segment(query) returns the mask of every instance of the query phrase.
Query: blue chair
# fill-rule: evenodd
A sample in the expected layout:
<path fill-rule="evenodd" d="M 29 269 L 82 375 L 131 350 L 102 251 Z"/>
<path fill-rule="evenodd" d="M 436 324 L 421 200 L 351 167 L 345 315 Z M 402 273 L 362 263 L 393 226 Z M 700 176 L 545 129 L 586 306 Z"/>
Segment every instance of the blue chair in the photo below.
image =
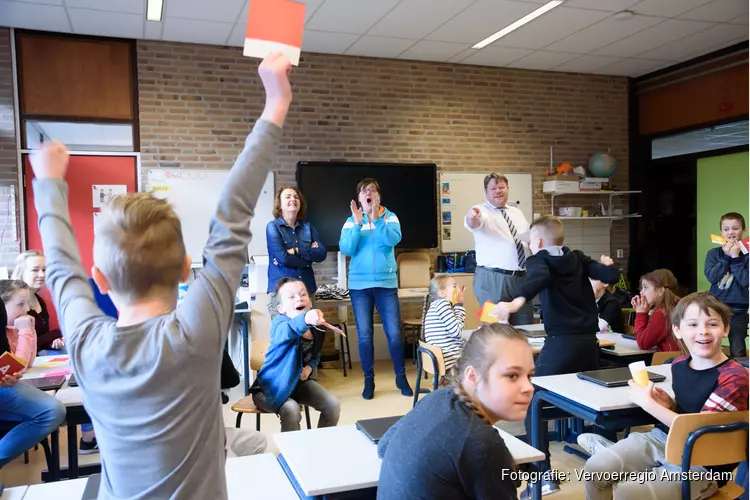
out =
<path fill-rule="evenodd" d="M 682 473 L 689 471 L 691 466 L 715 466 L 745 462 L 748 460 L 748 411 L 741 412 L 724 412 L 685 414 L 676 417 L 670 429 L 666 445 L 666 460 L 673 464 L 681 464 Z M 728 500 L 740 497 L 746 490 L 734 481 L 730 481 L 709 498 L 717 500 L 722 499 Z M 690 480 L 686 477 L 682 482 L 682 500 L 690 500 Z M 737 476 L 736 480 L 744 480 Z"/>

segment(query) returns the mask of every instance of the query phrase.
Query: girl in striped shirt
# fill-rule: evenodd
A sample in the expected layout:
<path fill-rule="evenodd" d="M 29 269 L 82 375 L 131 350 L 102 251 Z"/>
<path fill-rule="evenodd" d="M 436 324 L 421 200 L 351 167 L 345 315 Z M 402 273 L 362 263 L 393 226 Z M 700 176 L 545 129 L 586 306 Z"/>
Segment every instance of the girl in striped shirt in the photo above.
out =
<path fill-rule="evenodd" d="M 462 352 L 465 342 L 462 336 L 466 315 L 463 303 L 464 288 L 459 288 L 455 279 L 447 275 L 435 276 L 431 281 L 429 288 L 430 302 L 425 304 L 424 322 L 423 320 L 425 341 L 440 348 L 444 358 L 446 374 L 455 366 Z"/>

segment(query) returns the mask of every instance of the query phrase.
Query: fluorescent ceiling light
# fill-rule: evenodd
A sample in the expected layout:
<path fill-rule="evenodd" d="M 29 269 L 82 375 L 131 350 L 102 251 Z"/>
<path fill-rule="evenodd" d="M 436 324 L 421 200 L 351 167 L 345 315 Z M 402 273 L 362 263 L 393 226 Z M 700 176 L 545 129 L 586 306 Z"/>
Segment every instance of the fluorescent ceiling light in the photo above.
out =
<path fill-rule="evenodd" d="M 162 20 L 163 2 L 165 0 L 147 0 L 147 20 L 150 21 L 160 22 Z"/>
<path fill-rule="evenodd" d="M 553 0 L 525 16 L 485 39 L 476 44 L 471 48 L 480 49 L 494 42 L 504 36 L 508 34 L 563 3 L 566 0 Z"/>

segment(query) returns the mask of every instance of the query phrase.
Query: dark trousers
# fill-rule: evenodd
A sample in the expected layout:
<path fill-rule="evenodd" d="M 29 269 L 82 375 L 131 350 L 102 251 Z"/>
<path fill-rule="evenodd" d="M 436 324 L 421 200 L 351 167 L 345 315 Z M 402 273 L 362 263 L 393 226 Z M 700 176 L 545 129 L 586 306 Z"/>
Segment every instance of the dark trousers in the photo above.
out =
<path fill-rule="evenodd" d="M 731 355 L 733 358 L 742 357 L 747 355 L 746 344 L 745 340 L 748 334 L 748 322 L 749 318 L 747 310 L 733 310 L 733 314 L 730 320 L 730 330 L 729 334 L 730 350 Z"/>
<path fill-rule="evenodd" d="M 543 376 L 563 374 L 594 370 L 599 369 L 599 349 L 595 334 L 585 335 L 566 335 L 547 337 L 545 344 L 537 359 L 535 376 Z M 549 441 L 548 435 L 545 431 L 541 437 L 541 445 L 538 450 L 545 454 L 546 458 L 542 467 L 542 471 L 550 470 Z M 528 411 L 525 421 L 527 440 L 531 444 L 531 412 Z"/>

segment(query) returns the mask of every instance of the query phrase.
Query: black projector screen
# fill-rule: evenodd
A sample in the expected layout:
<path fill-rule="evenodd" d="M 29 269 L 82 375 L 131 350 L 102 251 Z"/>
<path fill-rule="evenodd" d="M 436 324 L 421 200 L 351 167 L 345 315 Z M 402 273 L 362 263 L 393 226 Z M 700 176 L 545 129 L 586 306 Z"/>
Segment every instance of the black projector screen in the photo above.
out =
<path fill-rule="evenodd" d="M 363 178 L 375 178 L 381 187 L 381 204 L 398 216 L 402 231 L 402 239 L 398 247 L 407 249 L 426 248 L 436 248 L 438 243 L 437 192 L 436 164 L 361 163 L 339 162 L 298 162 L 296 174 L 297 184 L 307 202 L 307 218 L 316 228 L 320 238 L 329 251 L 338 250 L 341 230 L 347 218 L 351 215 L 350 204 L 351 200 L 357 201 L 356 186 Z"/>

